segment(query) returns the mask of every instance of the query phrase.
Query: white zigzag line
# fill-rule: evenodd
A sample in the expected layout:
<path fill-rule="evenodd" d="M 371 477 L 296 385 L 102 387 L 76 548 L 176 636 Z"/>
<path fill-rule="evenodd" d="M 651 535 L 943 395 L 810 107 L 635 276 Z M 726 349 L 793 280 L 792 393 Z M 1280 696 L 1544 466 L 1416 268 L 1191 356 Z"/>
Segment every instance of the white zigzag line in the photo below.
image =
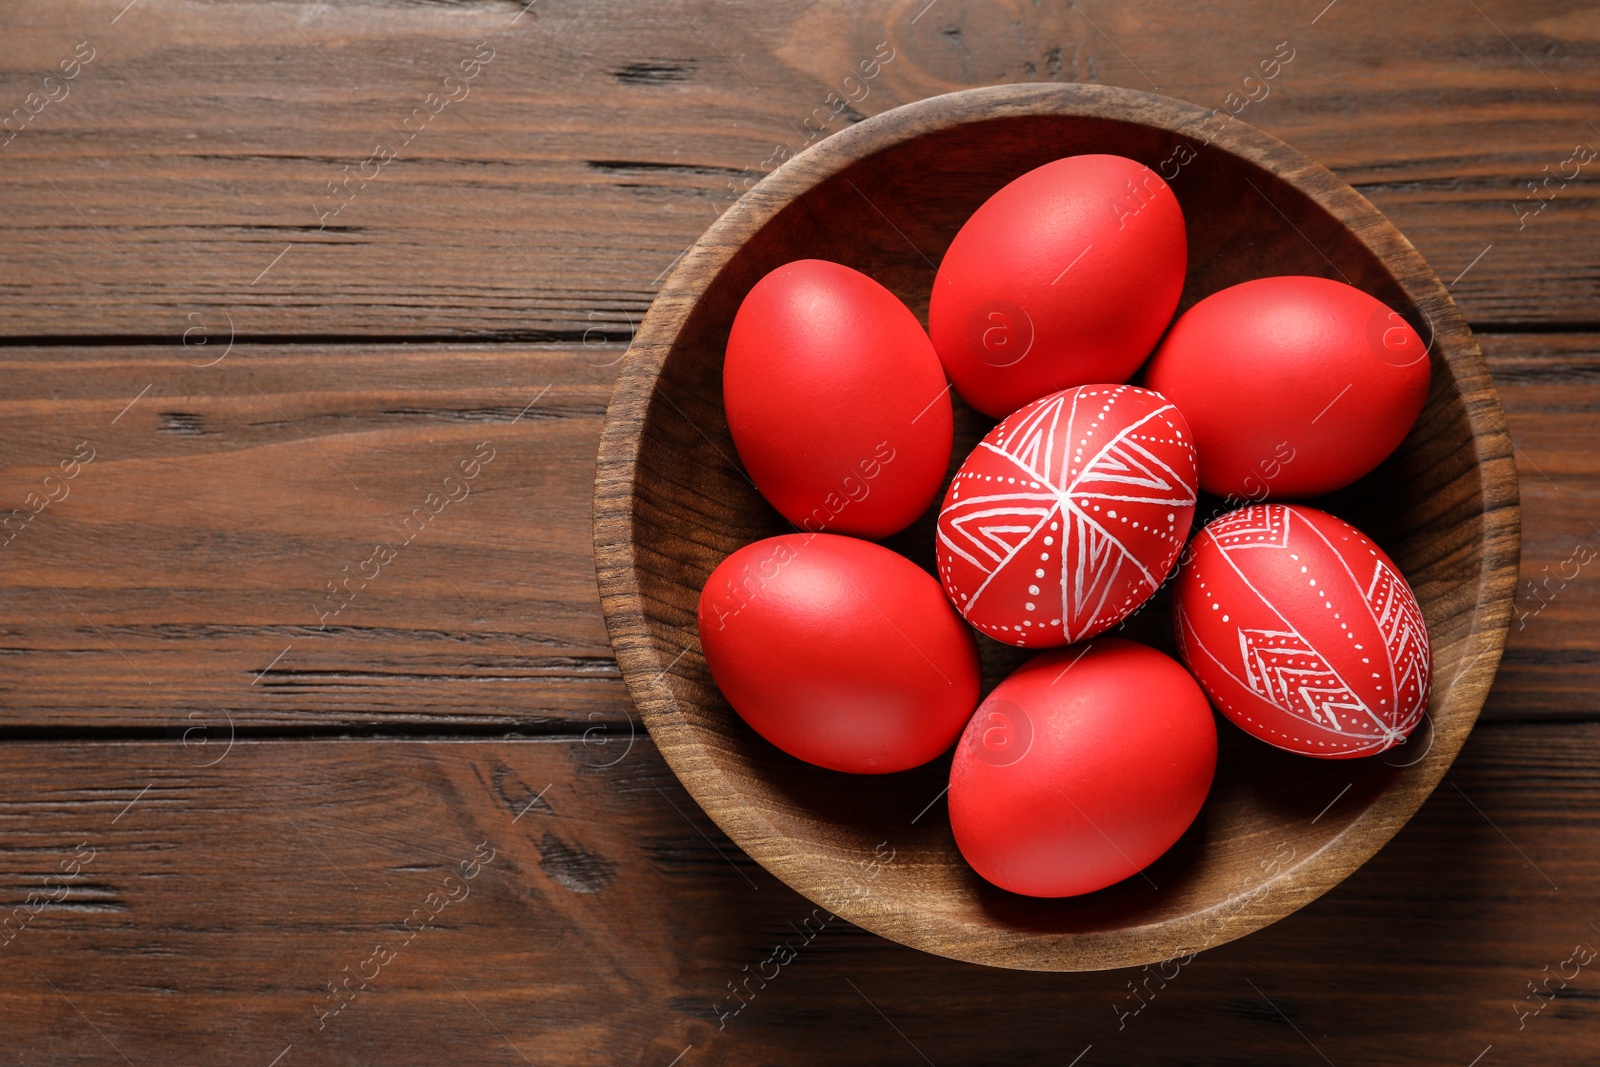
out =
<path fill-rule="evenodd" d="M 1334 732 L 1345 737 L 1386 739 L 1388 734 L 1372 735 L 1374 734 L 1346 732 L 1339 724 L 1338 715 L 1332 712 L 1338 709 L 1353 711 L 1362 710 L 1362 705 L 1358 702 L 1354 704 L 1346 703 L 1335 703 L 1330 700 L 1319 702 L 1313 697 L 1313 693 L 1328 694 L 1330 690 L 1318 690 L 1309 686 L 1299 686 L 1296 691 L 1301 700 L 1312 709 L 1313 716 L 1320 722 L 1325 713 L 1331 721 Z"/>
<path fill-rule="evenodd" d="M 1011 503 L 1015 498 L 991 496 L 970 499 L 961 503 L 951 511 L 959 510 L 960 514 L 952 517 L 948 524 L 963 535 L 968 544 L 996 560 L 1002 559 L 999 555 L 991 550 L 989 543 L 976 537 L 965 527 L 974 520 L 994 516 L 1029 515 L 1035 509 L 1022 509 L 1010 506 L 990 508 L 982 511 L 973 511 L 970 506 L 993 503 Z M 1023 499 L 1031 499 L 1049 503 L 1050 507 L 1037 512 L 1045 517 L 1055 510 L 1056 501 L 1053 496 L 1045 494 L 1026 494 Z M 1027 529 L 1030 533 L 1037 528 L 1017 527 L 1012 529 Z M 964 558 L 972 559 L 963 552 Z M 974 565 L 982 566 L 973 559 Z M 984 527 L 981 529 L 994 529 L 994 527 Z"/>
<path fill-rule="evenodd" d="M 1175 487 L 1187 488 L 1178 474 L 1156 456 L 1142 446 L 1130 440 L 1120 441 L 1121 446 L 1144 457 L 1146 468 L 1155 468 L 1165 472 L 1168 477 L 1165 484 L 1159 488 L 1171 489 Z M 1139 485 L 1151 485 L 1148 480 L 1134 477 L 1100 474 L 1096 480 L 1100 480 Z M 1088 475 L 1087 468 L 1079 479 L 1080 484 Z M 1130 465 L 1125 464 L 1124 469 L 1131 469 Z"/>
<path fill-rule="evenodd" d="M 1317 650 L 1316 646 L 1300 633 L 1288 619 L 1282 615 L 1271 601 L 1259 592 L 1232 560 L 1229 550 L 1216 541 L 1216 533 L 1210 533 L 1212 540 L 1216 543 L 1221 555 L 1246 587 L 1255 595 L 1259 602 L 1269 609 L 1289 630 L 1299 640 L 1303 647 L 1316 651 L 1318 656 L 1325 662 L 1329 662 L 1329 670 L 1354 694 L 1354 690 L 1336 671 L 1332 671 L 1332 666 L 1327 657 Z M 1390 735 L 1397 735 L 1396 731 L 1379 721 L 1374 713 L 1362 703 L 1363 709 L 1376 726 Z M 1283 548 L 1287 546 L 1290 513 L 1285 513 L 1285 540 Z"/>
<path fill-rule="evenodd" d="M 1398 721 L 1401 714 L 1400 698 L 1395 669 L 1394 656 L 1390 654 L 1387 638 L 1367 596 L 1363 596 L 1361 600 L 1385 645 L 1383 657 L 1387 664 L 1391 693 L 1394 698 L 1393 713 Z M 1352 586 L 1360 590 L 1361 584 L 1343 554 L 1339 552 L 1314 524 L 1306 522 L 1306 526 L 1324 543 L 1346 572 Z M 1382 723 L 1370 709 L 1365 709 L 1375 724 L 1396 738 L 1402 736 L 1396 728 Z M 1285 525 L 1286 531 L 1293 513 L 1286 513 Z"/>
<path fill-rule="evenodd" d="M 973 594 L 970 602 L 963 610 L 963 615 L 975 608 L 982 595 L 993 580 L 1016 556 L 1051 516 L 1057 512 L 1058 508 L 1051 508 L 1029 532 L 1028 536 L 1011 549 L 995 568 L 987 574 L 984 580 Z"/>
<path fill-rule="evenodd" d="M 1037 453 L 1043 450 L 1043 467 L 1047 472 L 1052 466 L 1055 429 L 1058 424 L 1063 404 L 1059 399 L 1042 406 L 1028 416 L 1011 436 L 1011 440 L 1021 442 L 1015 456 L 991 445 L 987 447 L 1012 459 L 1020 466 L 1031 470 L 1033 463 L 1023 458 L 1023 453 Z"/>
<path fill-rule="evenodd" d="M 983 564 L 969 554 L 949 539 L 942 530 L 938 530 L 938 540 L 955 553 L 980 570 L 984 569 Z M 967 609 L 962 608 L 963 615 Z"/>
<path fill-rule="evenodd" d="M 1152 574 L 1137 557 L 1132 554 L 1101 524 L 1095 519 L 1076 505 L 1073 501 L 1068 500 L 1064 502 L 1074 516 L 1081 518 L 1084 522 L 1100 532 L 1121 551 L 1125 558 L 1136 567 L 1151 586 L 1156 584 Z"/>
<path fill-rule="evenodd" d="M 1256 505 L 1250 505 L 1219 521 L 1211 537 L 1222 548 L 1218 536 L 1232 536 L 1241 534 L 1260 533 L 1268 534 L 1281 533 L 1284 537 L 1283 543 L 1268 542 L 1264 543 L 1249 543 L 1233 546 L 1229 548 L 1286 548 L 1288 527 L 1286 521 L 1281 528 L 1274 528 L 1270 520 L 1270 513 Z M 1254 525 L 1254 514 L 1258 509 L 1264 512 L 1265 525 Z"/>
<path fill-rule="evenodd" d="M 1296 694 L 1318 723 L 1323 723 L 1325 714 L 1333 731 L 1340 735 L 1358 737 L 1388 736 L 1387 730 L 1381 735 L 1347 732 L 1335 714 L 1331 714 L 1329 709 L 1363 710 L 1361 703 L 1335 702 L 1331 699 L 1316 699 L 1313 694 L 1320 694 L 1324 697 L 1355 695 L 1339 675 L 1331 669 L 1318 671 L 1274 665 L 1266 661 L 1265 653 L 1293 655 L 1305 653 L 1306 648 L 1270 647 L 1249 643 L 1247 630 L 1239 633 L 1241 657 L 1253 681 L 1259 671 L 1261 689 L 1256 692 L 1271 692 L 1281 697 L 1286 705 L 1292 705 Z M 1287 633 L 1253 631 L 1265 637 L 1288 637 Z M 1303 680 L 1306 684 L 1296 685 L 1291 693 L 1291 679 Z M 1322 679 L 1331 679 L 1333 684 L 1317 683 Z"/>
<path fill-rule="evenodd" d="M 1067 598 L 1067 588 L 1065 578 L 1065 568 L 1063 568 L 1062 591 L 1062 609 L 1063 627 L 1070 642 L 1083 636 L 1087 629 L 1074 633 L 1071 628 L 1072 614 Z M 1099 599 L 1087 615 L 1087 620 L 1091 622 L 1096 619 L 1103 608 L 1111 590 L 1111 583 L 1108 577 L 1102 584 Z M 1088 564 L 1087 551 L 1079 551 L 1076 573 L 1079 590 L 1085 589 L 1088 585 L 1084 578 L 1083 573 Z M 1149 576 L 1138 561 L 1134 560 L 1146 577 L 1148 584 Z M 1104 567 L 1098 572 L 1104 576 Z"/>
<path fill-rule="evenodd" d="M 1256 692 L 1248 682 L 1240 678 L 1200 640 L 1185 612 L 1175 604 L 1174 609 L 1179 632 L 1180 647 L 1193 647 L 1202 653 L 1216 665 L 1222 673 L 1249 691 Z M 1377 741 L 1348 750 L 1354 752 L 1361 752 L 1366 750 L 1381 751 L 1383 747 Z M 1221 695 L 1213 692 L 1202 680 L 1202 686 L 1217 704 L 1223 704 Z M 1193 638 L 1192 642 L 1182 635 L 1186 626 L 1189 636 Z M 1363 737 L 1371 735 L 1348 735 L 1347 736 Z"/>

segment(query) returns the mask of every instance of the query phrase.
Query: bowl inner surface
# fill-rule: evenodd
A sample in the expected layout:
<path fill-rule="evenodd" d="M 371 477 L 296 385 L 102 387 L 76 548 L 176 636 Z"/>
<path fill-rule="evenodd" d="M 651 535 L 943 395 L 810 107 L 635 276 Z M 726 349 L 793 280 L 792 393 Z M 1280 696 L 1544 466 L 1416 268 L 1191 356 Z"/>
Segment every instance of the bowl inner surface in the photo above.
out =
<path fill-rule="evenodd" d="M 926 101 L 865 122 L 789 163 L 732 210 L 686 258 L 642 327 L 609 414 L 596 504 L 601 585 L 620 660 L 652 734 L 693 795 L 743 849 L 819 905 L 884 935 L 937 953 L 1004 966 L 1078 970 L 1150 962 L 1229 940 L 1289 913 L 1334 885 L 1385 843 L 1429 794 L 1471 729 L 1499 656 L 1517 555 L 1515 475 L 1496 399 L 1471 334 L 1422 258 L 1363 198 L 1293 150 L 1235 120 L 1210 146 L 1192 123 L 1202 110 L 1133 91 L 1005 86 Z M 1429 716 L 1408 744 L 1378 757 L 1333 762 L 1289 755 L 1250 738 L 1220 717 L 1217 778 L 1200 816 L 1174 848 L 1143 874 L 1088 896 L 1046 901 L 1013 895 L 986 884 L 959 857 L 941 798 L 950 758 L 888 777 L 822 771 L 783 754 L 749 729 L 720 697 L 699 651 L 694 608 L 707 575 L 730 551 L 759 538 L 792 531 L 743 475 L 722 413 L 721 368 L 729 326 L 743 296 L 766 272 L 797 258 L 831 259 L 867 273 L 899 296 L 924 321 L 936 267 L 960 225 L 989 195 L 1025 171 L 1067 154 L 1108 151 L 1138 159 L 1167 176 L 1188 221 L 1189 267 L 1179 312 L 1225 286 L 1272 274 L 1308 274 L 1348 281 L 1402 312 L 1432 345 L 1433 385 L 1423 416 L 1395 456 L 1356 486 L 1314 503 L 1360 526 L 1393 556 L 1417 592 L 1432 638 L 1435 669 Z M 1165 589 L 1119 632 L 1172 654 Z M 885 542 L 932 573 L 936 504 L 913 527 Z M 1031 654 L 980 637 L 985 693 Z M 957 401 L 952 473 L 993 422 Z M 1203 496 L 1195 527 L 1225 507 Z"/>

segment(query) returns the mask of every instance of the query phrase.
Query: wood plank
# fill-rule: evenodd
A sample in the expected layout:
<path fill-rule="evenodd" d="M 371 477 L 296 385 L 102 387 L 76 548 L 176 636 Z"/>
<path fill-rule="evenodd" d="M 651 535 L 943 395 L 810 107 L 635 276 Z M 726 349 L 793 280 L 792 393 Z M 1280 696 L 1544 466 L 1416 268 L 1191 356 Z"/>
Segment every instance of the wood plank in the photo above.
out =
<path fill-rule="evenodd" d="M 590 529 L 595 442 L 620 348 L 540 350 L 511 346 L 237 346 L 215 366 L 194 367 L 224 352 L 216 346 L 5 350 L 1 407 L 11 428 L 0 491 L 9 519 L 0 536 L 1 724 L 20 727 L 133 726 L 188 730 L 191 713 L 216 729 L 297 726 L 451 727 L 486 721 L 502 728 L 626 715 L 627 699 L 599 613 Z"/>
<path fill-rule="evenodd" d="M 1600 1037 L 1593 965 L 1538 1000 L 1529 996 L 1581 946 L 1599 945 L 1600 865 L 1591 844 L 1600 827 L 1600 725 L 1481 725 L 1442 788 L 1391 845 L 1341 886 L 1275 926 L 1163 969 L 1056 975 L 993 970 L 912 952 L 820 913 L 738 853 L 697 811 L 642 736 L 620 761 L 576 739 L 536 742 L 246 741 L 211 768 L 191 768 L 177 743 L 34 743 L 0 747 L 0 914 L 13 915 L 1 992 L 11 1056 L 60 1064 L 190 1062 L 205 1056 L 229 1063 L 484 1062 L 697 1064 L 922 1063 L 1041 1062 L 1140 1062 L 1467 1064 L 1492 1044 L 1484 1063 L 1549 1062 Z M 769 961 L 782 941 L 796 953 L 781 969 Z M 459 876 L 479 845 L 493 860 Z M 29 893 L 62 898 L 31 914 Z M 739 1012 L 729 985 L 750 991 Z"/>
<path fill-rule="evenodd" d="M 585 729 L 593 721 L 620 726 L 631 711 L 599 613 L 592 561 L 591 507 L 595 449 L 620 347 L 480 345 L 237 345 L 219 363 L 226 335 L 183 346 L 8 347 L 0 351 L 0 413 L 12 429 L 0 462 L 0 519 L 66 491 L 31 518 L 0 526 L 0 730 L 82 729 L 245 730 Z M 1525 508 L 1521 593 L 1501 674 L 1484 713 L 1491 718 L 1595 718 L 1591 694 L 1600 688 L 1600 561 L 1578 564 L 1600 548 L 1600 432 L 1600 335 L 1481 335 L 1510 418 Z M 404 522 L 484 440 L 497 451 L 461 499 L 421 524 Z M 327 583 L 348 580 L 349 606 L 332 616 Z M 95 457 L 64 482 L 60 470 L 86 441 Z M 390 565 L 367 564 L 378 542 L 398 546 Z"/>
<path fill-rule="evenodd" d="M 1593 694 L 1600 689 L 1600 636 L 1594 623 L 1600 612 L 1600 442 L 1600 335 L 1480 336 L 1505 407 L 1517 457 L 1523 512 L 1523 546 L 1518 590 L 1504 658 L 1484 714 L 1495 717 L 1594 718 Z"/>
<path fill-rule="evenodd" d="M 246 337 L 466 337 L 577 342 L 595 328 L 622 338 L 644 313 L 661 274 L 729 202 L 731 192 L 813 138 L 805 123 L 828 131 L 902 103 L 970 86 L 1017 80 L 1105 81 L 1232 109 L 1350 179 L 1402 228 L 1447 281 L 1468 269 L 1454 289 L 1471 322 L 1545 326 L 1593 323 L 1600 248 L 1586 236 L 1599 214 L 1591 164 L 1538 194 L 1554 199 L 1535 217 L 1529 185 L 1572 158 L 1575 144 L 1600 145 L 1587 105 L 1600 83 L 1600 23 L 1555 1 L 1364 12 L 1355 4 L 1290 10 L 1259 0 L 1206 10 L 1141 0 L 1092 13 L 1072 5 L 901 3 L 886 11 L 836 2 L 796 7 L 694 0 L 653 10 L 622 0 L 588 3 L 436 5 L 383 0 L 335 6 L 248 0 L 219 7 L 182 0 L 71 0 L 5 12 L 0 42 L 0 106 L 24 109 L 0 150 L 2 336 L 17 338 L 110 336 L 176 339 L 199 320 Z M 1295 53 L 1268 86 L 1243 80 L 1285 40 Z M 77 76 L 43 82 L 64 61 Z M 465 61 L 475 78 L 445 85 Z M 396 158 L 364 164 L 382 143 Z"/>

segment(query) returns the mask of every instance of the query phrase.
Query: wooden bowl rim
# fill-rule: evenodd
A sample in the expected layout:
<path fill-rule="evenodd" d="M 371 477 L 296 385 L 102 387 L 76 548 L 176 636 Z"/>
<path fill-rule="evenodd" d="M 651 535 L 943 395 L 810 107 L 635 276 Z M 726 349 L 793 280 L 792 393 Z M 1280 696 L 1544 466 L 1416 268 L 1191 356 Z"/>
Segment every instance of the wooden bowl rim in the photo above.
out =
<path fill-rule="evenodd" d="M 1338 835 L 1253 891 L 1264 894 L 1259 905 L 1225 922 L 1218 913 L 1232 898 L 1192 913 L 1133 926 L 1086 932 L 1040 933 L 979 927 L 935 913 L 867 897 L 839 907 L 835 914 L 872 932 L 925 951 L 979 964 L 1035 970 L 1082 970 L 1132 966 L 1169 958 L 1186 946 L 1213 947 L 1267 926 L 1327 892 L 1377 853 L 1432 794 L 1474 725 L 1499 663 L 1509 623 L 1521 534 L 1515 466 L 1504 416 L 1480 349 L 1446 289 L 1406 237 L 1354 188 L 1288 144 L 1234 117 L 1208 142 L 1187 132 L 1217 112 L 1157 94 L 1111 86 L 1032 84 L 981 87 L 923 99 L 874 116 L 829 137 L 785 162 L 730 207 L 683 256 L 641 323 L 614 387 L 598 449 L 594 549 L 603 613 L 622 674 L 652 738 L 680 782 L 728 837 L 771 873 L 814 903 L 822 887 L 839 881 L 840 871 L 783 843 L 789 838 L 728 781 L 679 707 L 666 679 L 677 662 L 654 642 L 644 616 L 630 532 L 636 467 L 646 414 L 666 359 L 697 302 L 743 245 L 796 198 L 873 154 L 943 129 L 997 119 L 1038 116 L 1099 118 L 1146 126 L 1230 153 L 1287 183 L 1342 223 L 1391 274 L 1410 300 L 1429 314 L 1435 338 L 1463 395 L 1471 382 L 1483 381 L 1488 402 L 1464 404 L 1482 487 L 1482 546 L 1506 544 L 1507 561 L 1484 556 L 1460 657 L 1468 664 L 1448 682 L 1438 708 L 1450 707 L 1455 728 L 1434 740 L 1417 789 L 1386 789 Z"/>

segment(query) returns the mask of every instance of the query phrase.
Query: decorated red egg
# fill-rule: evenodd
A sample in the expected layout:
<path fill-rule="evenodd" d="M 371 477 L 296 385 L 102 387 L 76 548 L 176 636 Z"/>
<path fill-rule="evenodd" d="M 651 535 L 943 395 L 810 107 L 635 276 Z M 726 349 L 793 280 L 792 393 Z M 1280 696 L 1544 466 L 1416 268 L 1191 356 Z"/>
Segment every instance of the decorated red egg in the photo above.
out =
<path fill-rule="evenodd" d="M 1017 646 L 1046 647 L 1080 641 L 1116 625 L 1149 597 L 1169 575 L 1188 533 L 1196 497 L 1196 455 L 1184 417 L 1159 394 L 1133 386 L 1097 385 L 1067 389 L 1032 402 L 997 425 L 963 463 L 946 494 L 939 515 L 936 554 L 938 572 L 949 598 L 969 623 L 988 636 Z"/>
<path fill-rule="evenodd" d="M 710 672 L 730 705 L 759 734 L 789 754 L 826 768 L 860 773 L 888 773 L 920 765 L 949 749 L 973 711 L 980 691 L 976 643 L 931 576 L 904 557 L 873 542 L 828 534 L 787 534 L 758 541 L 731 554 L 712 572 L 700 596 L 698 618 L 700 640 Z"/>
<path fill-rule="evenodd" d="M 1429 637 L 1414 593 L 1388 556 L 1357 528 L 1329 514 L 1301 505 L 1266 504 L 1241 508 L 1215 519 L 1198 534 L 1174 584 L 1174 627 L 1180 654 L 1219 710 L 1254 737 L 1295 753 L 1328 758 L 1352 758 L 1381 752 L 1403 741 L 1417 725 L 1427 706 L 1431 673 Z"/>
<path fill-rule="evenodd" d="M 1187 263 L 1186 227 L 1175 195 L 1156 173 L 1135 160 L 1115 155 L 1089 154 L 1060 159 L 1035 169 L 1010 182 L 979 207 L 955 236 L 938 269 L 931 296 L 928 325 L 934 346 L 959 396 L 976 409 L 998 418 L 1039 397 L 1066 387 L 1098 382 L 1125 382 L 1149 355 L 1169 323 L 1182 289 Z"/>
<path fill-rule="evenodd" d="M 1169 849 L 1191 824 L 1209 791 L 1218 755 L 1215 721 L 1201 689 L 1177 661 L 1147 646 L 1115 638 L 1103 638 L 1036 656 L 999 684 L 976 712 L 958 744 L 950 776 L 949 811 L 954 837 L 964 857 L 984 879 L 1013 892 L 1045 898 L 1090 893 L 1137 874 Z"/>
<path fill-rule="evenodd" d="M 1427 346 L 1402 316 L 1367 293 L 1341 282 L 1315 277 L 1285 276 L 1258 279 L 1227 288 L 1200 301 L 1176 322 L 1146 370 L 1145 383 L 1179 406 L 1193 429 L 1200 458 L 1200 485 L 1215 495 L 1253 501 L 1274 497 L 1310 497 L 1333 491 L 1367 474 L 1395 450 L 1414 424 L 1426 400 L 1431 374 Z"/>
<path fill-rule="evenodd" d="M 925 332 L 911 311 L 887 289 L 861 272 L 825 260 L 801 260 L 781 266 L 761 279 L 744 298 L 731 327 L 722 377 L 726 416 L 736 450 L 754 484 L 779 513 L 800 529 L 883 538 L 908 526 L 932 504 L 948 468 L 952 444 L 952 407 L 943 371 Z"/>

